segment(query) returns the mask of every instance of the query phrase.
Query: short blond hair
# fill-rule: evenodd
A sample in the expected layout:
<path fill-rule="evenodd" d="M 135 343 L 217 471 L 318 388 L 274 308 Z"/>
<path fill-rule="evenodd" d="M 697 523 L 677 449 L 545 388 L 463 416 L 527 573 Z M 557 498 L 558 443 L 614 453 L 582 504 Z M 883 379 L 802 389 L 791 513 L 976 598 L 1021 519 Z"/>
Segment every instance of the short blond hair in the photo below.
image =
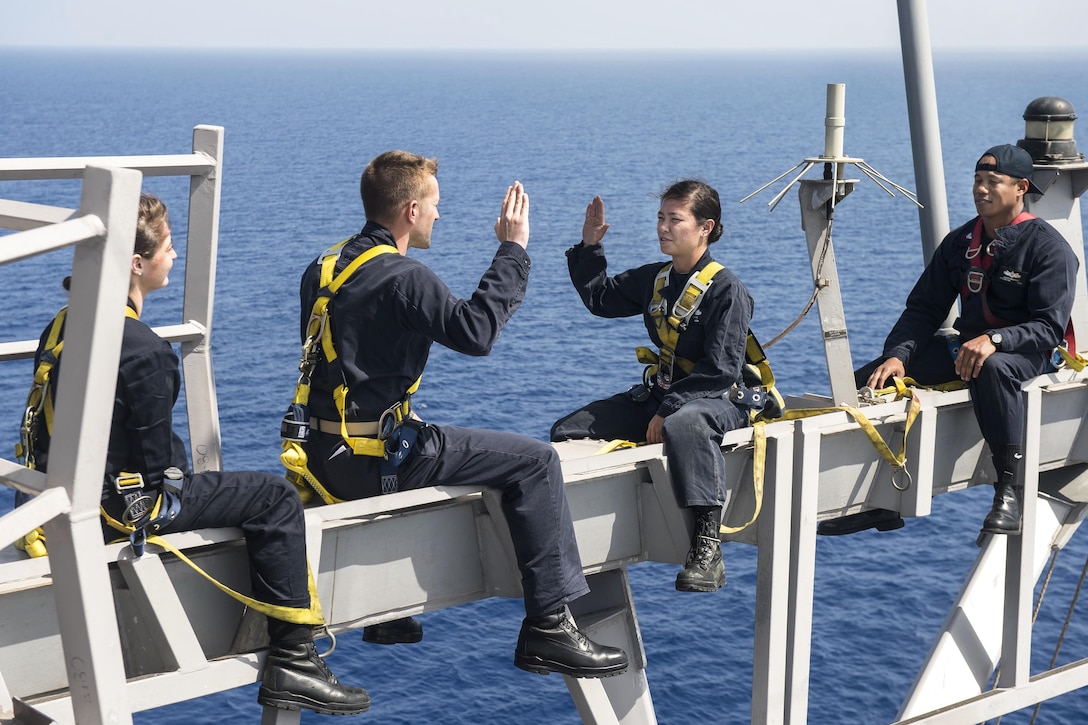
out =
<path fill-rule="evenodd" d="M 407 204 L 421 197 L 426 189 L 427 176 L 437 176 L 438 164 L 437 159 L 397 150 L 393 150 L 381 154 L 370 161 L 360 178 L 360 193 L 366 217 L 370 221 L 388 222 Z"/>

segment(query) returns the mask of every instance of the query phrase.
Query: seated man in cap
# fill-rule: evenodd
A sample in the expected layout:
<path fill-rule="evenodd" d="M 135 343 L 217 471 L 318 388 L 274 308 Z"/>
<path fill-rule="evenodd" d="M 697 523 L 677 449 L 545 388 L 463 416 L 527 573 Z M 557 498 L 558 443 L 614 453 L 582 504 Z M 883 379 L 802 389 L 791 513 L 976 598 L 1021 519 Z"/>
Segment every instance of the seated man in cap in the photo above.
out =
<path fill-rule="evenodd" d="M 923 386 L 961 380 L 968 386 L 981 432 L 988 445 L 997 474 L 993 506 L 981 529 L 991 534 L 1020 534 L 1023 485 L 1018 476 L 1025 415 L 1021 383 L 1050 370 L 1053 351 L 1064 339 L 1073 305 L 1078 260 L 1067 241 L 1049 224 L 1025 211 L 1024 194 L 1042 194 L 1032 181 L 1033 163 L 1028 151 L 1013 145 L 999 145 L 987 150 L 975 165 L 973 197 L 978 216 L 946 236 L 906 300 L 906 307 L 885 342 L 883 355 L 855 372 L 856 384 L 880 390 L 892 377 L 910 376 Z M 847 534 L 871 528 L 883 531 L 899 528 L 904 524 L 897 511 L 874 509 L 819 524 L 818 533 L 825 535 Z M 936 335 L 957 296 L 960 300 L 960 316 L 953 325 L 958 333 L 958 350 L 943 336 Z"/>

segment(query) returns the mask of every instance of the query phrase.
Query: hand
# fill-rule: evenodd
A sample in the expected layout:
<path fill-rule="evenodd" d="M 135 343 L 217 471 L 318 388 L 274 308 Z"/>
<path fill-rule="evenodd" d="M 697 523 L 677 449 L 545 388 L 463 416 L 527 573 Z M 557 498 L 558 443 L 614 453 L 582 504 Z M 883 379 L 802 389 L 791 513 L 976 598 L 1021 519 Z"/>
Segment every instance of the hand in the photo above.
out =
<path fill-rule="evenodd" d="M 659 415 L 655 415 L 649 423 L 646 433 L 646 442 L 649 444 L 657 444 L 664 442 L 663 429 L 664 418 Z"/>
<path fill-rule="evenodd" d="M 600 196 L 596 196 L 587 206 L 582 233 L 582 241 L 589 246 L 598 245 L 610 226 L 605 221 L 604 203 Z"/>
<path fill-rule="evenodd" d="M 960 379 L 965 382 L 978 377 L 987 358 L 998 350 L 991 341 L 988 335 L 984 334 L 961 344 L 955 363 L 955 370 Z"/>
<path fill-rule="evenodd" d="M 874 390 L 882 389 L 889 378 L 896 377 L 901 378 L 905 377 L 905 368 L 903 362 L 897 358 L 892 357 L 886 359 L 871 375 L 867 382 L 867 386 Z"/>
<path fill-rule="evenodd" d="M 520 181 L 515 181 L 513 185 L 508 188 L 502 206 L 501 213 L 496 222 L 494 229 L 499 242 L 508 241 L 516 243 L 524 249 L 528 245 L 530 231 L 529 222 L 529 198 Z"/>

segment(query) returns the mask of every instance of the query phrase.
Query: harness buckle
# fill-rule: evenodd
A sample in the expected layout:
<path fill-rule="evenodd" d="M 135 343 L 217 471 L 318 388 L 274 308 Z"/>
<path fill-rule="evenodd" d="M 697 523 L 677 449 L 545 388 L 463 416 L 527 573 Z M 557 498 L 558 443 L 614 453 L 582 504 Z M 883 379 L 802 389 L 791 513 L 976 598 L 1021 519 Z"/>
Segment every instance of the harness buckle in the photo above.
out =
<path fill-rule="evenodd" d="M 145 485 L 144 478 L 140 472 L 130 473 L 121 472 L 116 475 L 111 477 L 116 492 L 120 495 L 125 495 L 143 489 Z"/>
<path fill-rule="evenodd" d="M 163 475 L 163 489 L 175 495 L 180 495 L 185 481 L 185 476 L 183 471 L 174 465 L 164 470 Z"/>
<path fill-rule="evenodd" d="M 282 439 L 297 442 L 304 442 L 308 440 L 310 429 L 310 418 L 307 406 L 300 403 L 291 403 L 281 422 L 280 435 Z"/>
<path fill-rule="evenodd" d="M 629 388 L 627 392 L 633 402 L 640 403 L 645 402 L 650 396 L 650 387 L 644 383 L 637 383 Z"/>
<path fill-rule="evenodd" d="M 406 398 L 395 403 L 381 413 L 378 420 L 378 439 L 383 441 L 391 438 L 394 434 L 402 425 L 404 421 L 411 413 L 410 398 Z"/>
<path fill-rule="evenodd" d="M 981 291 L 984 285 L 985 280 L 985 276 L 983 272 L 979 270 L 971 270 L 967 272 L 966 282 L 968 290 L 972 293 L 977 293 Z"/>
<path fill-rule="evenodd" d="M 156 501 L 150 496 L 136 491 L 124 495 L 124 499 L 126 506 L 122 514 L 122 522 L 127 525 L 140 529 L 152 511 Z"/>
<path fill-rule="evenodd" d="M 686 328 L 688 321 L 693 314 L 702 295 L 711 286 L 709 281 L 704 283 L 696 276 L 689 280 L 683 292 L 674 304 L 672 316 L 678 318 L 682 330 Z"/>
<path fill-rule="evenodd" d="M 37 408 L 34 406 L 28 406 L 25 411 L 22 424 L 19 430 L 19 442 L 16 447 L 16 455 L 18 459 L 28 467 L 33 467 L 34 457 L 34 452 L 33 447 L 36 436 L 37 420 Z"/>
<path fill-rule="evenodd" d="M 875 404 L 881 402 L 873 388 L 867 385 L 859 388 L 858 392 L 859 402 L 862 404 Z"/>
<path fill-rule="evenodd" d="M 736 405 L 757 411 L 762 411 L 766 404 L 768 399 L 766 387 L 760 386 L 748 387 L 736 384 L 729 389 L 727 395 L 728 399 Z"/>

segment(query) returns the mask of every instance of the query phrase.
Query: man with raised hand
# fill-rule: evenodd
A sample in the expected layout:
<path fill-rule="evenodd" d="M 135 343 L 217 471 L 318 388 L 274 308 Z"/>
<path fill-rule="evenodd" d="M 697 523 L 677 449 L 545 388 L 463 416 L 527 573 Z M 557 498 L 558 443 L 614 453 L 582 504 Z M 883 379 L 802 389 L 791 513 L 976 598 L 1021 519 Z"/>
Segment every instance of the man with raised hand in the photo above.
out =
<path fill-rule="evenodd" d="M 329 282 L 355 262 L 359 265 L 343 279 L 328 303 L 329 344 L 321 344 L 311 379 L 306 482 L 328 503 L 435 485 L 482 485 L 499 489 L 521 574 L 526 612 L 515 655 L 515 666 L 534 672 L 558 672 L 573 677 L 600 677 L 623 673 L 629 664 L 625 651 L 588 640 L 570 617 L 566 604 L 588 592 L 565 494 L 559 458 L 551 445 L 528 437 L 502 432 L 426 424 L 412 413 L 410 399 L 425 368 L 432 342 L 469 355 L 486 355 L 524 298 L 529 272 L 529 197 L 519 181 L 508 187 L 494 230 L 500 245 L 471 298 L 458 299 L 429 267 L 405 255 L 410 247 L 429 248 L 433 225 L 438 218 L 439 191 L 436 160 L 401 151 L 390 151 L 373 158 L 362 174 L 360 189 L 367 222 L 360 232 L 309 265 L 300 282 L 302 339 L 313 341 L 315 302 Z M 418 640 L 422 629 L 410 619 L 392 623 L 387 642 Z"/>

